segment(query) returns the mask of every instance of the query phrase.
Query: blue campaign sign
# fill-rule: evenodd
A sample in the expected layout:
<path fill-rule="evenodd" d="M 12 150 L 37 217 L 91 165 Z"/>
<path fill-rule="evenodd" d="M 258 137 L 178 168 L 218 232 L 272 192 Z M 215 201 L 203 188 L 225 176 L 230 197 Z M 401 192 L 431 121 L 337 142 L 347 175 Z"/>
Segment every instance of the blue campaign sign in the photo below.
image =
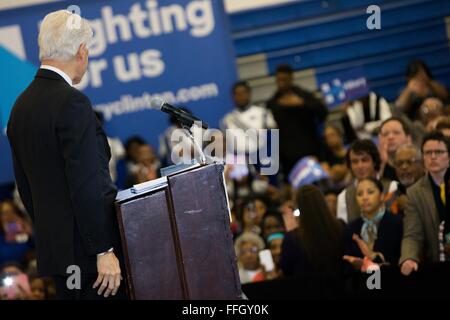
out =
<path fill-rule="evenodd" d="M 89 21 L 94 33 L 94 38 L 89 48 L 90 58 L 87 74 L 78 86 L 90 99 L 95 110 L 102 112 L 105 120 L 105 127 L 108 134 L 125 140 L 132 135 L 140 135 L 156 147 L 159 134 L 165 130 L 168 124 L 168 116 L 156 110 L 150 110 L 150 100 L 159 95 L 172 104 L 187 107 L 197 116 L 213 127 L 217 127 L 220 118 L 233 107 L 229 91 L 232 84 L 237 79 L 234 53 L 228 27 L 228 19 L 223 6 L 223 1 L 209 0 L 137 0 L 133 1 L 109 0 L 90 1 L 82 0 L 75 3 L 65 1 L 0 12 L 0 46 L 10 54 L 0 55 L 1 69 L 13 59 L 21 64 L 37 68 L 39 64 L 37 39 L 40 23 L 47 13 L 63 9 L 78 13 Z M 15 78 L 27 79 L 27 83 L 17 82 L 12 102 L 31 80 L 29 68 L 21 67 L 10 74 L 9 81 L 15 81 Z M 1 106 L 3 119 L 9 112 L 12 104 L 10 99 Z M 0 184 L 4 173 L 3 167 L 0 172 Z M 2 120 L 1 124 L 3 129 L 6 121 Z"/>
<path fill-rule="evenodd" d="M 288 178 L 291 185 L 296 189 L 308 184 L 312 184 L 321 180 L 329 178 L 329 176 L 323 169 L 319 162 L 315 158 L 307 156 L 298 161 L 294 167 L 289 174 Z"/>
<path fill-rule="evenodd" d="M 354 68 L 341 72 L 337 72 L 319 75 L 316 77 L 320 88 L 324 96 L 324 99 L 328 107 L 332 108 L 344 102 L 354 100 L 360 98 L 369 94 L 370 89 L 362 68 Z"/>

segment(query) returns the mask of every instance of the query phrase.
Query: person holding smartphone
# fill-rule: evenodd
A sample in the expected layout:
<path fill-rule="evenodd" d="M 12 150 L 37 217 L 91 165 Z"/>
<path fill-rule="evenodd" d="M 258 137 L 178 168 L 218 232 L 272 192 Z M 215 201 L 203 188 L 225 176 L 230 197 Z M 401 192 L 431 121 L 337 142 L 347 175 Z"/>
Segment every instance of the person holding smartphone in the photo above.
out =
<path fill-rule="evenodd" d="M 0 265 L 10 261 L 17 261 L 22 263 L 26 263 L 28 258 L 34 256 L 34 244 L 32 228 L 30 222 L 14 203 L 8 199 L 7 201 L 0 202 Z"/>
<path fill-rule="evenodd" d="M 309 276 L 321 276 L 340 277 L 342 269 L 343 235 L 342 224 L 333 216 L 329 210 L 324 196 L 316 185 L 306 185 L 297 190 L 295 202 L 299 211 L 298 226 L 294 229 L 286 233 L 282 243 L 280 262 L 280 266 L 284 276 L 301 276 L 306 278 Z"/>
<path fill-rule="evenodd" d="M 28 277 L 22 270 L 18 264 L 14 263 L 7 263 L 2 266 L 0 273 L 0 300 L 32 300 L 32 294 L 30 285 Z"/>
<path fill-rule="evenodd" d="M 261 264 L 259 256 L 259 252 L 264 249 L 264 242 L 261 237 L 256 234 L 252 232 L 245 232 L 237 238 L 235 242 L 235 246 L 236 254 L 238 258 L 238 263 L 239 273 L 241 284 L 249 283 L 254 282 L 261 281 L 265 280 L 264 268 Z"/>

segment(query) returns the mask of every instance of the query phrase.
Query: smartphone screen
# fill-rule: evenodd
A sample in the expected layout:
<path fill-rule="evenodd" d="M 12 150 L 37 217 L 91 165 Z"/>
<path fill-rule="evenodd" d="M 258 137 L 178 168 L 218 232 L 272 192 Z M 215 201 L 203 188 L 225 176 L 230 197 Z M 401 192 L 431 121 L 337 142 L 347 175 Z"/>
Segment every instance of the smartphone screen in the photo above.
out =
<path fill-rule="evenodd" d="M 270 272 L 274 270 L 275 267 L 272 255 L 270 250 L 268 249 L 263 250 L 259 251 L 259 256 L 261 265 L 263 265 L 266 271 L 266 272 Z"/>
<path fill-rule="evenodd" d="M 28 241 L 28 236 L 25 232 L 24 234 L 22 226 L 18 221 L 14 222 L 6 223 L 4 228 L 5 230 L 5 238 L 6 242 L 19 243 L 24 243 Z"/>
<path fill-rule="evenodd" d="M 15 242 L 16 240 L 16 235 L 20 233 L 21 232 L 19 223 L 15 222 L 10 222 L 5 224 L 5 240 L 8 242 Z"/>

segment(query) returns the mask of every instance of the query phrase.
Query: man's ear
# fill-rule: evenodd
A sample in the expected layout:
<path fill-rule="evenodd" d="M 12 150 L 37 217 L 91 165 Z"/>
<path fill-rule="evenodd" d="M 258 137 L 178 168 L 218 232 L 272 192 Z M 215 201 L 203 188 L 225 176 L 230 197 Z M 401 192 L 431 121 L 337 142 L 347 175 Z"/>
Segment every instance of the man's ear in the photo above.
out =
<path fill-rule="evenodd" d="M 76 54 L 76 58 L 77 60 L 81 60 L 84 58 L 84 54 L 85 55 L 87 50 L 86 49 L 86 45 L 85 43 L 81 43 L 79 47 Z"/>

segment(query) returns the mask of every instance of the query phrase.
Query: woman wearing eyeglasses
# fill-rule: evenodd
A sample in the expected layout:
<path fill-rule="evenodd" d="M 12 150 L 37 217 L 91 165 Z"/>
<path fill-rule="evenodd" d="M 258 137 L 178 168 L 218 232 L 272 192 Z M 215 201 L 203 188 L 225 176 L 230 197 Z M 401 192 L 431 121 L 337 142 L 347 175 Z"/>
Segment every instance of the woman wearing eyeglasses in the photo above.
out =
<path fill-rule="evenodd" d="M 235 244 L 235 248 L 236 254 L 238 258 L 238 264 L 240 280 L 242 284 L 265 280 L 264 270 L 261 265 L 259 259 L 259 251 L 264 249 L 264 242 L 261 237 L 256 234 L 252 232 L 245 232 L 236 239 Z"/>
<path fill-rule="evenodd" d="M 383 264 L 388 263 L 396 265 L 399 261 L 403 230 L 402 217 L 399 215 L 393 215 L 384 205 L 383 185 L 379 180 L 369 177 L 359 181 L 357 185 L 357 201 L 361 211 L 361 217 L 353 221 L 347 226 L 345 238 L 345 252 L 344 259 L 348 262 L 356 269 L 364 271 L 370 264 L 375 263 Z"/>

